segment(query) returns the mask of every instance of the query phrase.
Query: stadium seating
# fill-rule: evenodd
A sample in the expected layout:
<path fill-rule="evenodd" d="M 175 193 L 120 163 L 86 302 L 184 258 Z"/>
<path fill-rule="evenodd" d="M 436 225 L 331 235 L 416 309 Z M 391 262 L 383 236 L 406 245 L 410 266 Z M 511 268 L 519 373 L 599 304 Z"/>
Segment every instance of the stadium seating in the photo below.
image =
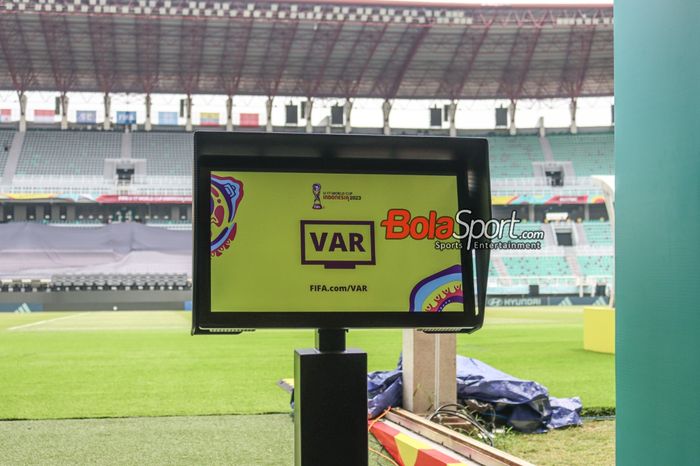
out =
<path fill-rule="evenodd" d="M 595 246 L 600 245 L 608 245 L 612 244 L 612 232 L 610 222 L 585 222 L 582 223 L 588 244 Z"/>
<path fill-rule="evenodd" d="M 511 276 L 529 276 L 534 277 L 557 276 L 572 276 L 573 272 L 563 256 L 522 256 L 520 257 L 504 257 L 503 261 L 508 271 Z"/>
<path fill-rule="evenodd" d="M 180 231 L 188 231 L 192 230 L 192 221 L 170 221 L 166 222 L 148 221 L 145 225 L 152 227 L 164 228 L 169 230 Z"/>
<path fill-rule="evenodd" d="M 85 228 L 99 228 L 104 226 L 104 222 L 97 220 L 86 220 L 64 221 L 59 220 L 53 221 L 48 221 L 40 220 L 39 222 L 52 226 L 57 227 Z"/>
<path fill-rule="evenodd" d="M 191 283 L 186 274 L 92 274 L 88 275 L 80 274 L 61 274 L 52 276 L 48 288 L 53 291 L 88 290 L 185 290 L 191 288 Z"/>
<path fill-rule="evenodd" d="M 131 157 L 135 159 L 147 159 L 147 171 L 149 176 L 191 176 L 193 172 L 193 143 L 194 139 L 191 133 L 155 132 L 151 133 L 133 133 L 132 138 Z"/>
<path fill-rule="evenodd" d="M 104 158 L 120 158 L 122 134 L 118 132 L 32 130 L 27 132 L 22 149 L 17 171 L 18 175 L 45 175 L 102 176 L 104 167 Z M 146 159 L 148 177 L 176 177 L 191 176 L 193 169 L 193 137 L 191 133 L 181 132 L 136 132 L 131 135 L 130 156 L 135 159 Z M 613 173 L 613 133 L 594 133 L 577 135 L 559 134 L 548 136 L 555 160 L 572 161 L 577 177 Z M 532 162 L 545 162 L 537 135 L 489 137 L 491 177 L 496 178 L 529 178 L 533 176 Z M 14 131 L 0 130 L 0 150 L 4 141 L 11 142 Z M 0 169 L 4 166 L 7 154 L 0 153 Z"/>
<path fill-rule="evenodd" d="M 9 155 L 9 151 L 15 132 L 6 130 L 0 130 L 0 179 L 4 170 L 8 155 Z"/>
<path fill-rule="evenodd" d="M 27 131 L 22 149 L 16 174 L 21 175 L 37 175 L 58 176 L 62 175 L 85 176 L 93 176 L 104 175 L 104 158 L 120 158 L 121 134 L 114 132 L 64 131 Z"/>
<path fill-rule="evenodd" d="M 614 133 L 596 133 L 575 135 L 565 134 L 547 136 L 555 159 L 561 161 L 572 161 L 576 176 L 614 175 Z"/>
<path fill-rule="evenodd" d="M 581 270 L 582 275 L 587 276 L 596 275 L 611 276 L 613 272 L 613 257 L 602 255 L 600 256 L 581 256 L 577 257 L 578 262 Z"/>
<path fill-rule="evenodd" d="M 495 266 L 492 260 L 489 264 L 489 269 L 488 273 L 490 277 L 495 277 L 499 275 L 498 271 Z"/>
<path fill-rule="evenodd" d="M 545 227 L 544 223 L 532 222 L 521 222 L 515 224 L 513 230 L 515 235 L 518 236 L 524 231 L 544 231 Z M 508 228 L 503 237 L 503 241 L 509 241 L 517 243 L 525 242 L 540 241 L 540 240 L 524 239 L 526 240 L 516 239 L 512 239 L 508 236 L 510 229 Z"/>
<path fill-rule="evenodd" d="M 539 141 L 538 136 L 501 136 L 501 137 L 488 137 L 491 176 L 494 178 L 515 178 L 532 177 L 533 173 L 532 162 L 543 162 L 544 158 Z"/>
<path fill-rule="evenodd" d="M 173 186 L 189 188 L 193 166 L 193 137 L 191 133 L 159 131 L 132 133 L 128 139 L 119 132 L 36 130 L 27 131 L 20 155 L 19 164 L 12 188 L 17 189 L 25 186 L 39 186 L 48 179 L 62 192 L 99 193 L 101 188 L 107 186 L 103 177 L 104 159 L 125 156 L 147 160 L 147 179 L 136 181 L 134 187 L 148 194 L 170 193 Z M 573 261 L 563 256 L 560 250 L 549 249 L 555 247 L 551 226 L 536 222 L 519 223 L 515 227 L 516 235 L 525 230 L 542 230 L 546 232 L 543 254 L 518 253 L 496 254 L 499 263 L 490 262 L 489 273 L 495 284 L 490 292 L 495 293 L 504 286 L 521 287 L 527 283 L 553 286 L 560 291 L 566 286 L 577 287 L 581 277 L 612 276 L 611 246 L 613 241 L 610 222 L 590 221 L 575 226 L 586 240 L 574 246 L 570 252 L 582 256 Z M 26 290 L 116 290 L 132 289 L 160 290 L 189 288 L 187 277 L 149 274 L 93 275 L 56 275 L 49 284 L 25 280 L 5 283 L 1 289 Z M 534 179 L 532 163 L 545 161 L 538 135 L 521 136 L 495 136 L 489 138 L 491 175 L 503 183 L 527 182 Z M 613 135 L 609 133 L 576 134 L 557 134 L 548 136 L 556 160 L 572 160 L 577 176 L 612 173 Z M 161 215 L 142 218 L 148 226 L 173 230 L 192 230 L 191 220 L 181 221 Z M 49 223 L 58 226 L 80 226 L 86 228 L 103 226 L 102 219 L 80 218 L 67 222 L 54 218 Z M 0 174 L 6 162 L 8 152 L 1 149 L 13 142 L 14 130 L 0 130 Z M 522 242 L 532 240 L 511 240 L 505 236 L 502 241 Z M 122 141 L 131 141 L 128 148 L 122 148 Z M 516 193 L 520 185 L 513 185 Z"/>

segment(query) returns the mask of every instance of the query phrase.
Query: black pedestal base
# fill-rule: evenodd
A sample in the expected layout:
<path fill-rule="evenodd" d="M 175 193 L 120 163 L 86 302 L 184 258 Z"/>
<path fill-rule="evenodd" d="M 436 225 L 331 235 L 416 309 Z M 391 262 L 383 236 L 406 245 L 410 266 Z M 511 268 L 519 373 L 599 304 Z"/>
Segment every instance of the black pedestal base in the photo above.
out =
<path fill-rule="evenodd" d="M 295 466 L 368 466 L 367 404 L 367 353 L 352 349 L 346 351 L 322 352 L 316 349 L 295 349 L 295 389 L 294 394 L 295 408 Z"/>

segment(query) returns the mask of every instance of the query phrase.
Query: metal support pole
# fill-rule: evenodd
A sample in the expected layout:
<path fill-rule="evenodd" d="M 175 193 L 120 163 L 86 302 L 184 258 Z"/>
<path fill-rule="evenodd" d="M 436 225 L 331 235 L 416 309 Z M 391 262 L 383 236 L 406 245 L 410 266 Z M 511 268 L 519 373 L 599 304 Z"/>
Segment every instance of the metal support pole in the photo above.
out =
<path fill-rule="evenodd" d="M 571 134 L 577 134 L 576 114 L 577 112 L 577 100 L 576 98 L 572 98 L 569 106 L 571 119 L 570 130 Z"/>
<path fill-rule="evenodd" d="M 18 92 L 19 96 L 20 111 L 19 130 L 21 132 L 26 132 L 26 115 L 27 101 L 27 97 L 23 90 Z"/>
<path fill-rule="evenodd" d="M 347 98 L 344 107 L 344 115 L 345 133 L 351 133 L 352 129 L 351 120 L 351 114 L 353 106 L 353 101 L 350 100 L 350 98 Z"/>
<path fill-rule="evenodd" d="M 186 127 L 186 131 L 189 131 L 188 132 L 193 130 L 192 115 L 192 99 L 191 95 L 188 94 L 185 100 L 185 107 Z"/>
<path fill-rule="evenodd" d="M 150 94 L 146 94 L 145 101 L 145 122 L 144 127 L 145 131 L 151 131 L 152 127 L 151 120 L 151 111 L 152 103 L 151 96 Z"/>
<path fill-rule="evenodd" d="M 448 106 L 448 113 L 449 129 L 449 133 L 451 137 L 455 137 L 457 134 L 456 123 L 457 101 L 453 100 Z"/>
<path fill-rule="evenodd" d="M 346 351 L 346 339 L 347 329 L 318 329 L 315 333 L 315 345 L 319 352 L 340 351 Z"/>
<path fill-rule="evenodd" d="M 515 122 L 516 106 L 516 101 L 512 99 L 508 109 L 509 117 L 509 132 L 511 136 L 513 136 L 517 134 L 517 130 Z"/>
<path fill-rule="evenodd" d="M 308 98 L 305 105 L 304 117 L 306 122 L 306 128 L 305 128 L 307 133 L 313 133 L 312 116 L 312 111 L 314 102 L 312 98 Z"/>
<path fill-rule="evenodd" d="M 273 101 L 273 97 L 269 96 L 266 102 L 266 131 L 268 132 L 272 132 L 273 128 L 272 123 L 272 115 Z"/>
<path fill-rule="evenodd" d="M 294 378 L 295 466 L 312 466 L 330 464 L 341 466 L 368 466 L 367 407 L 367 354 L 359 350 L 345 348 L 345 329 L 319 329 L 316 334 L 316 348 L 295 350 Z M 340 417 L 332 415 L 336 412 Z"/>
<path fill-rule="evenodd" d="M 59 98 L 60 102 L 61 118 L 60 129 L 64 130 L 68 129 L 68 97 L 66 93 L 62 92 Z"/>
<path fill-rule="evenodd" d="M 227 98 L 226 103 L 226 131 L 230 131 L 229 132 L 233 131 L 233 121 L 232 117 L 233 111 L 233 98 L 230 94 Z"/>
<path fill-rule="evenodd" d="M 105 93 L 103 101 L 104 103 L 104 111 L 103 130 L 111 130 L 111 98 L 109 93 Z"/>
<path fill-rule="evenodd" d="M 383 120 L 383 135 L 391 135 L 391 129 L 389 124 L 389 120 L 392 104 L 387 98 L 382 104 Z"/>

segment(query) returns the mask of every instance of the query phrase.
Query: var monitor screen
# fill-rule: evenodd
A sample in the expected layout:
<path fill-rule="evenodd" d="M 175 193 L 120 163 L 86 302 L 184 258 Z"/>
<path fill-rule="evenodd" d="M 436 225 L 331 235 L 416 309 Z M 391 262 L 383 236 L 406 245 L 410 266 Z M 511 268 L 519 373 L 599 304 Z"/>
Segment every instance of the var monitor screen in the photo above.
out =
<path fill-rule="evenodd" d="M 485 166 L 474 140 L 451 141 L 464 152 L 447 147 L 428 158 L 443 143 L 425 147 L 425 154 L 411 145 L 412 138 L 274 135 L 254 134 L 218 135 L 197 133 L 196 145 L 195 228 L 195 271 L 194 332 L 201 333 L 267 327 L 375 327 L 476 328 L 484 317 L 475 300 L 474 254 L 461 237 L 456 214 L 466 209 L 474 213 L 480 209 L 478 188 L 469 189 L 469 173 Z M 396 158 L 402 151 L 414 158 Z"/>

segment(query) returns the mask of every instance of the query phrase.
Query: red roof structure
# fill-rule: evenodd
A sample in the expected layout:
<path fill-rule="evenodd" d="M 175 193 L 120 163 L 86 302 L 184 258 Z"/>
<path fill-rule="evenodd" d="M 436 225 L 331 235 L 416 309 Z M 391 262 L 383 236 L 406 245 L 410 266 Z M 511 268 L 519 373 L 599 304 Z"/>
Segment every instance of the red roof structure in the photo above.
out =
<path fill-rule="evenodd" d="M 388 1 L 268 2 L 157 0 L 0 0 L 0 89 L 24 91 L 168 93 L 395 99 L 531 99 L 613 95 L 613 10 L 611 5 L 571 5 L 485 6 Z"/>

